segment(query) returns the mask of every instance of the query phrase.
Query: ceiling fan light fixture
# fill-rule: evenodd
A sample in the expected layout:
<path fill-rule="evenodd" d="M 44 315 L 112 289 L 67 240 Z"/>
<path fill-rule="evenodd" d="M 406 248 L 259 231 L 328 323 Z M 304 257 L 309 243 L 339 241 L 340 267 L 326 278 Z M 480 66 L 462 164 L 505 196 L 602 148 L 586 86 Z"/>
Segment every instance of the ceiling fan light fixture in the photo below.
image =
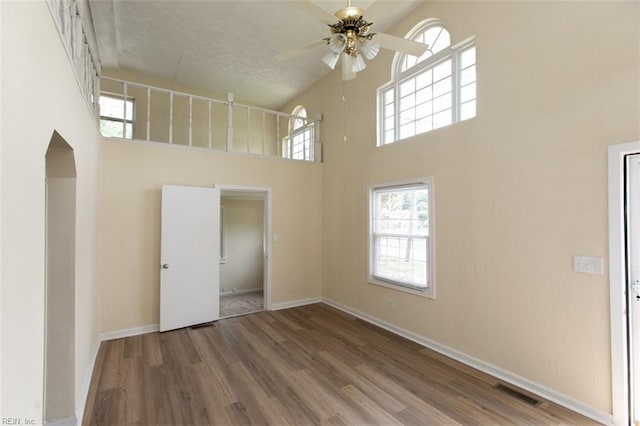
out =
<path fill-rule="evenodd" d="M 340 33 L 332 35 L 329 39 L 328 43 L 331 51 L 337 54 L 341 53 L 344 50 L 347 43 L 347 39 L 345 35 Z"/>
<path fill-rule="evenodd" d="M 358 54 L 357 53 L 354 57 L 353 55 L 352 69 L 354 73 L 358 73 L 366 68 L 366 64 L 362 56 Z"/>
<path fill-rule="evenodd" d="M 359 46 L 359 51 L 364 55 L 366 59 L 370 60 L 376 57 L 380 49 L 380 45 L 376 43 L 369 39 L 364 39 Z"/>
<path fill-rule="evenodd" d="M 335 67 L 340 57 L 340 53 L 336 53 L 332 51 L 328 53 L 322 58 L 322 60 L 327 66 L 333 70 Z"/>

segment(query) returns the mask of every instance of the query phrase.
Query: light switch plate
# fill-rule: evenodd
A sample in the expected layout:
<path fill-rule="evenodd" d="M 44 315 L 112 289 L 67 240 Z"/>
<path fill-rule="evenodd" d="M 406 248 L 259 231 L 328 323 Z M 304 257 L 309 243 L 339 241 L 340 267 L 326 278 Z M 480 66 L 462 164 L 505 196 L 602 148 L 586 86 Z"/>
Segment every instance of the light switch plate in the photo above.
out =
<path fill-rule="evenodd" d="M 577 256 L 573 256 L 573 268 L 574 272 L 578 272 L 591 274 L 602 275 L 603 273 L 603 261 L 602 257 Z"/>

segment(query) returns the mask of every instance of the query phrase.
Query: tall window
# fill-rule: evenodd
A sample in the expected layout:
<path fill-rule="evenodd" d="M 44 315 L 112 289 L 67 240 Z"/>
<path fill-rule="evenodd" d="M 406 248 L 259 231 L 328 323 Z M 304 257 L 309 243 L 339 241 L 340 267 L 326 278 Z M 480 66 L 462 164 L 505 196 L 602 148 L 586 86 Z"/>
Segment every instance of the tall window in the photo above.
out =
<path fill-rule="evenodd" d="M 101 134 L 106 137 L 113 137 L 127 139 L 133 139 L 134 103 L 133 98 L 128 97 L 125 103 L 124 97 L 116 95 L 106 95 L 102 94 L 99 99 L 100 111 L 100 126 Z"/>
<path fill-rule="evenodd" d="M 433 297 L 433 233 L 432 182 L 430 178 L 422 181 L 399 185 L 372 187 L 370 191 L 370 265 L 369 278 L 372 283 L 399 288 L 413 293 Z"/>
<path fill-rule="evenodd" d="M 283 157 L 288 158 L 302 160 L 313 161 L 313 145 L 314 141 L 313 124 L 307 118 L 307 112 L 304 107 L 298 106 L 293 111 L 292 116 L 289 121 L 289 134 L 283 140 Z"/>
<path fill-rule="evenodd" d="M 403 54 L 396 54 L 393 70 L 393 80 L 379 89 L 379 125 L 378 146 L 383 145 L 407 138 L 474 117 L 476 113 L 476 83 L 475 50 L 474 40 L 470 40 L 452 47 L 448 31 L 436 21 L 430 19 L 418 26 L 407 38 L 429 45 L 426 52 L 419 57 Z"/>

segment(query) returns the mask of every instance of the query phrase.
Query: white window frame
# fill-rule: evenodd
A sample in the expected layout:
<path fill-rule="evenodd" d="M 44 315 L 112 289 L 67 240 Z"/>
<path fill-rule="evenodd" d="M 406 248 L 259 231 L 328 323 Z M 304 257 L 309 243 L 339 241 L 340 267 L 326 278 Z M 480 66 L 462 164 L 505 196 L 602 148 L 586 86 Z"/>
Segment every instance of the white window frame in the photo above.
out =
<path fill-rule="evenodd" d="M 315 143 L 314 126 L 314 122 L 308 118 L 306 109 L 302 106 L 298 106 L 293 110 L 292 115 L 289 119 L 289 134 L 283 138 L 283 157 L 285 158 L 303 161 L 314 161 L 314 147 Z M 303 154 L 303 158 L 294 158 L 293 154 L 294 150 L 294 139 L 301 136 L 303 140 L 303 145 L 302 150 Z M 298 119 L 303 123 L 298 127 L 294 128 L 294 124 Z M 309 156 L 307 159 L 306 152 L 307 152 L 306 145 L 308 141 L 308 148 Z M 302 111 L 304 111 L 304 115 L 298 115 Z"/>
<path fill-rule="evenodd" d="M 369 212 L 368 253 L 368 283 L 428 298 L 435 298 L 435 231 L 434 185 L 433 177 L 426 177 L 418 179 L 373 185 L 368 187 Z M 375 209 L 375 193 L 378 191 L 387 191 L 395 188 L 399 189 L 405 189 L 410 187 L 426 187 L 428 191 L 428 205 L 429 213 L 427 244 L 427 257 L 426 261 L 427 271 L 427 284 L 425 288 L 420 288 L 404 282 L 399 281 L 395 281 L 386 277 L 382 277 L 374 275 L 375 267 L 375 244 L 374 231 Z"/>
<path fill-rule="evenodd" d="M 126 96 L 126 100 L 123 111 L 123 118 L 107 116 L 103 115 L 101 110 L 100 112 L 99 119 L 100 124 L 104 120 L 118 123 L 122 123 L 123 127 L 123 136 L 121 139 L 134 140 L 135 114 L 136 109 L 135 106 L 135 99 L 130 96 Z M 99 96 L 101 97 L 105 97 L 122 101 L 125 101 L 125 96 L 118 94 L 102 91 Z M 127 106 L 127 102 L 131 102 L 131 120 L 128 120 L 126 117 L 128 109 Z M 131 138 L 126 137 L 126 124 L 131 124 Z"/>
<path fill-rule="evenodd" d="M 394 57 L 392 68 L 392 80 L 377 89 L 377 146 L 380 147 L 404 140 L 463 121 L 460 116 L 461 96 L 461 74 L 460 57 L 463 52 L 470 48 L 475 46 L 475 37 L 469 37 L 463 41 L 445 48 L 428 58 L 403 71 L 401 69 L 406 54 L 397 53 Z M 400 87 L 403 83 L 427 70 L 432 69 L 450 58 L 452 62 L 452 70 L 451 74 L 452 82 L 452 111 L 451 124 L 418 133 L 404 139 L 400 139 Z M 385 143 L 384 137 L 385 135 L 384 94 L 389 88 L 394 88 L 394 136 L 393 141 Z M 406 38 L 411 39 L 432 27 L 439 26 L 447 30 L 439 20 L 431 19 L 422 22 L 407 34 Z M 476 72 L 476 117 L 477 115 L 477 70 Z"/>

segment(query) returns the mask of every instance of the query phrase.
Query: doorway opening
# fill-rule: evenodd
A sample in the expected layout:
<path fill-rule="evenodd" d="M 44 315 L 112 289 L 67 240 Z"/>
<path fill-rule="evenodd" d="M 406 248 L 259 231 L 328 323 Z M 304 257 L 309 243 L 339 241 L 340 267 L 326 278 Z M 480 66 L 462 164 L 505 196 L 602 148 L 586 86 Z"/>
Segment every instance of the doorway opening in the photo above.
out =
<path fill-rule="evenodd" d="M 261 188 L 246 188 L 221 186 L 221 208 L 220 219 L 221 233 L 220 278 L 220 318 L 231 317 L 261 311 L 267 307 L 268 257 L 268 220 L 269 191 Z"/>
<path fill-rule="evenodd" d="M 72 147 L 54 130 L 45 157 L 46 170 L 45 187 L 45 214 L 46 218 L 45 237 L 45 319 L 44 411 L 43 416 L 45 423 L 55 422 L 75 424 L 75 258 L 76 200 L 76 172 L 74 152 Z"/>

